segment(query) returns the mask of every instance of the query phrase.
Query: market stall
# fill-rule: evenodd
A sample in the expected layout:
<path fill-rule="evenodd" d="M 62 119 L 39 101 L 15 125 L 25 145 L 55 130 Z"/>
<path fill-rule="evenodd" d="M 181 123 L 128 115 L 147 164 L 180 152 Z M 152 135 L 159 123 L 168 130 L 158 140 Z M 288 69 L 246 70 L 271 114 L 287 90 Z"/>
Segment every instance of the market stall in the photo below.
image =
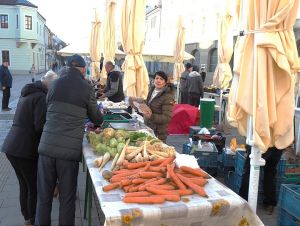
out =
<path fill-rule="evenodd" d="M 103 178 L 102 174 L 104 170 L 111 170 L 112 161 L 109 161 L 100 171 L 95 165 L 94 160 L 99 156 L 87 141 L 88 140 L 84 140 L 83 145 L 83 153 L 87 168 L 87 174 L 86 197 L 87 201 L 85 207 L 85 217 L 87 210 L 90 226 L 91 212 L 92 188 L 94 188 L 102 210 L 105 216 L 105 225 L 175 225 L 229 225 L 263 225 L 259 218 L 252 211 L 245 200 L 241 198 L 236 194 L 225 186 L 213 178 L 208 179 L 208 183 L 205 186 L 205 191 L 208 197 L 202 197 L 197 194 L 183 196 L 176 202 L 166 201 L 161 204 L 147 204 L 125 203 L 124 198 L 125 194 L 124 191 L 118 188 L 107 192 L 103 191 L 103 187 L 111 184 Z M 181 154 L 176 153 L 176 156 Z"/>

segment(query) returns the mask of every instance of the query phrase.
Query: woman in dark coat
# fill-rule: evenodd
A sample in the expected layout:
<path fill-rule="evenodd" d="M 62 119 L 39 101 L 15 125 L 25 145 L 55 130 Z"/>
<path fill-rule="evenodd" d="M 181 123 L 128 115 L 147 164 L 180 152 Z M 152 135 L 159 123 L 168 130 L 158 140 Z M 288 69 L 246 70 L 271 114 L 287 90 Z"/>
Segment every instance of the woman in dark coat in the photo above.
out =
<path fill-rule="evenodd" d="M 174 98 L 175 92 L 175 88 L 173 84 L 168 83 L 168 78 L 166 74 L 162 71 L 155 72 L 154 85 L 150 89 L 147 98 L 145 102 L 150 109 L 143 112 L 145 123 L 148 126 L 152 129 L 157 137 L 165 143 L 168 133 L 167 132 L 167 128 L 172 116 L 172 112 L 173 106 L 175 102 Z M 131 101 L 137 101 L 141 103 L 140 99 L 131 98 Z"/>
<path fill-rule="evenodd" d="M 22 215 L 24 216 L 26 226 L 34 224 L 37 196 L 37 189 L 36 185 L 37 179 L 37 171 L 38 147 L 43 128 L 46 118 L 46 96 L 48 88 L 52 81 L 59 77 L 52 71 L 48 71 L 41 79 L 41 81 L 25 85 L 22 90 L 14 117 L 13 124 L 9 132 L 4 141 L 2 148 L 2 152 L 6 153 L 7 157 L 14 169 L 19 182 L 20 192 L 20 203 Z"/>

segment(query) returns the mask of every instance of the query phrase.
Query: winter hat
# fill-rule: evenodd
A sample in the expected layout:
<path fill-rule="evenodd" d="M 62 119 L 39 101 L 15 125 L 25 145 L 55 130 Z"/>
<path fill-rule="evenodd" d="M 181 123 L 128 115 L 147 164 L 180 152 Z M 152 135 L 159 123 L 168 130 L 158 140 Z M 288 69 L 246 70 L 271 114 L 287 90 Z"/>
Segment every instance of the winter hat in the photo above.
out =
<path fill-rule="evenodd" d="M 161 71 L 157 71 L 155 74 L 155 78 L 157 74 L 159 76 L 162 78 L 167 82 L 168 82 L 168 77 L 165 72 Z"/>
<path fill-rule="evenodd" d="M 68 66 L 73 67 L 71 66 L 76 67 L 85 67 L 86 65 L 85 60 L 80 56 L 81 55 L 76 54 L 72 55 L 72 56 L 68 58 Z"/>
<path fill-rule="evenodd" d="M 192 64 L 190 63 L 186 63 L 185 66 L 186 69 L 188 69 L 192 67 Z"/>

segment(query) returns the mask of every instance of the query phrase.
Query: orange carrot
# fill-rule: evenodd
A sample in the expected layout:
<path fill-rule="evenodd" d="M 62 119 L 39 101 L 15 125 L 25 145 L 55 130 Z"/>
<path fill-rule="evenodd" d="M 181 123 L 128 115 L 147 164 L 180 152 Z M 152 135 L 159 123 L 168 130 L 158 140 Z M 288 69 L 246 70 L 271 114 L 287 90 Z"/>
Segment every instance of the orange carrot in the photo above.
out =
<path fill-rule="evenodd" d="M 126 193 L 124 197 L 140 197 L 153 195 L 149 192 L 145 191 L 140 191 L 142 192 L 134 192 Z"/>
<path fill-rule="evenodd" d="M 150 167 L 151 163 L 149 161 L 144 168 L 144 171 L 148 171 Z"/>
<path fill-rule="evenodd" d="M 138 187 L 136 186 L 134 186 L 130 188 L 129 187 L 128 192 L 137 192 L 138 191 Z"/>
<path fill-rule="evenodd" d="M 119 187 L 121 185 L 118 183 L 112 183 L 107 185 L 102 187 L 103 191 L 106 192 L 112 190 L 113 190 Z"/>
<path fill-rule="evenodd" d="M 202 178 L 189 178 L 190 181 L 200 186 L 205 186 L 203 185 L 207 184 L 208 181 L 206 179 Z"/>
<path fill-rule="evenodd" d="M 187 189 L 180 189 L 179 190 L 175 190 L 173 191 L 177 192 L 180 196 L 191 195 L 194 193 L 193 190 Z"/>
<path fill-rule="evenodd" d="M 132 185 L 132 180 L 124 179 L 120 181 L 120 185 L 121 187 L 130 185 L 131 183 Z"/>
<path fill-rule="evenodd" d="M 113 175 L 116 176 L 120 174 L 127 173 L 135 171 L 138 171 L 138 169 L 131 169 L 133 170 L 125 169 L 121 169 L 119 170 L 113 171 Z"/>
<path fill-rule="evenodd" d="M 156 172 L 160 172 L 165 173 L 166 171 L 166 167 L 152 166 L 150 166 L 149 171 Z"/>
<path fill-rule="evenodd" d="M 159 172 L 139 172 L 139 176 L 142 178 L 148 179 L 158 177 L 163 177 L 163 174 Z"/>
<path fill-rule="evenodd" d="M 200 196 L 204 197 L 208 197 L 204 189 L 201 187 L 195 184 L 188 179 L 190 178 L 187 178 L 179 174 L 177 174 L 177 175 L 182 182 L 184 183 L 194 191 L 200 195 Z"/>
<path fill-rule="evenodd" d="M 151 161 L 151 166 L 153 166 L 161 164 L 165 159 L 163 158 L 161 159 L 157 159 L 153 161 Z"/>
<path fill-rule="evenodd" d="M 140 168 L 146 166 L 147 162 L 139 162 L 135 163 L 128 163 L 127 166 L 128 169 L 135 169 Z"/>
<path fill-rule="evenodd" d="M 147 181 L 149 179 L 138 178 L 137 179 L 133 179 L 132 182 L 134 184 L 141 184 Z"/>
<path fill-rule="evenodd" d="M 146 197 L 124 197 L 123 200 L 125 203 L 132 203 L 149 204 L 159 204 L 165 202 L 165 199 L 162 197 L 156 197 L 148 196 Z"/>
<path fill-rule="evenodd" d="M 150 197 L 163 197 L 165 200 L 170 201 L 176 202 L 180 201 L 180 197 L 177 193 L 177 195 L 154 195 Z"/>
<path fill-rule="evenodd" d="M 141 185 L 138 190 L 140 191 L 144 191 L 145 190 L 147 186 L 158 185 L 163 184 L 167 181 L 166 180 L 165 178 L 162 178 L 152 181 L 145 182 L 145 184 Z"/>
<path fill-rule="evenodd" d="M 173 157 L 169 157 L 171 158 L 166 158 L 159 166 L 159 167 L 163 167 L 166 166 L 174 161 L 175 158 Z"/>
<path fill-rule="evenodd" d="M 146 189 L 147 191 L 152 193 L 156 195 L 177 195 L 179 194 L 173 191 L 167 190 L 155 189 L 157 188 L 153 187 L 149 186 L 151 187 L 146 187 Z"/>
<path fill-rule="evenodd" d="M 126 172 L 114 175 L 113 178 L 116 177 L 124 177 L 128 176 L 133 175 L 139 172 L 139 170 L 135 170 L 127 172 Z"/>
<path fill-rule="evenodd" d="M 172 169 L 172 166 L 171 165 L 167 165 L 167 171 L 169 175 L 174 182 L 178 187 L 178 188 L 182 189 L 186 189 L 186 187 L 178 178 Z"/>
<path fill-rule="evenodd" d="M 131 185 L 125 186 L 124 185 L 123 189 L 125 192 L 129 192 L 130 188 L 134 187 L 134 185 L 132 184 Z"/>
<path fill-rule="evenodd" d="M 153 187 L 158 189 L 167 190 L 173 190 L 176 188 L 172 185 L 168 184 L 163 184 L 159 185 L 150 185 L 148 186 Z"/>
<path fill-rule="evenodd" d="M 112 177 L 109 181 L 112 183 L 114 183 L 122 181 L 124 178 L 122 177 Z"/>
<path fill-rule="evenodd" d="M 187 166 L 181 166 L 180 169 L 185 172 L 198 176 L 205 178 L 209 178 L 209 175 L 205 172 L 203 170 L 195 169 L 192 168 Z"/>

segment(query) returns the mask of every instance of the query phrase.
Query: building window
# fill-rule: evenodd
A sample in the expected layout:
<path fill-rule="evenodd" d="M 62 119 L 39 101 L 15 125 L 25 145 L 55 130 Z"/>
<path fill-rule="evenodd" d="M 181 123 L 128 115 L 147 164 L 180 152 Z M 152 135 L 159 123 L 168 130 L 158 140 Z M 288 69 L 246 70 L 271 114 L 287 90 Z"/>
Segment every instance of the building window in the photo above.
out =
<path fill-rule="evenodd" d="M 18 29 L 19 28 L 19 24 L 18 15 L 16 15 L 16 28 Z"/>
<path fill-rule="evenodd" d="M 156 20 L 156 16 L 152 18 L 151 19 L 151 28 L 155 28 Z"/>
<path fill-rule="evenodd" d="M 2 53 L 2 64 L 4 62 L 8 62 L 9 66 L 10 65 L 9 52 L 8 50 L 3 50 Z"/>
<path fill-rule="evenodd" d="M 8 26 L 8 15 L 0 14 L 0 25 L 1 23 L 0 27 L 2 28 L 6 28 L 7 30 Z"/>
<path fill-rule="evenodd" d="M 37 35 L 39 32 L 39 26 L 37 21 Z"/>
<path fill-rule="evenodd" d="M 209 72 L 214 72 L 218 62 L 217 48 L 215 48 L 211 50 L 210 57 Z"/>
<path fill-rule="evenodd" d="M 40 34 L 42 34 L 42 26 L 40 24 Z"/>
<path fill-rule="evenodd" d="M 25 29 L 30 30 L 32 30 L 32 16 L 25 16 Z"/>

